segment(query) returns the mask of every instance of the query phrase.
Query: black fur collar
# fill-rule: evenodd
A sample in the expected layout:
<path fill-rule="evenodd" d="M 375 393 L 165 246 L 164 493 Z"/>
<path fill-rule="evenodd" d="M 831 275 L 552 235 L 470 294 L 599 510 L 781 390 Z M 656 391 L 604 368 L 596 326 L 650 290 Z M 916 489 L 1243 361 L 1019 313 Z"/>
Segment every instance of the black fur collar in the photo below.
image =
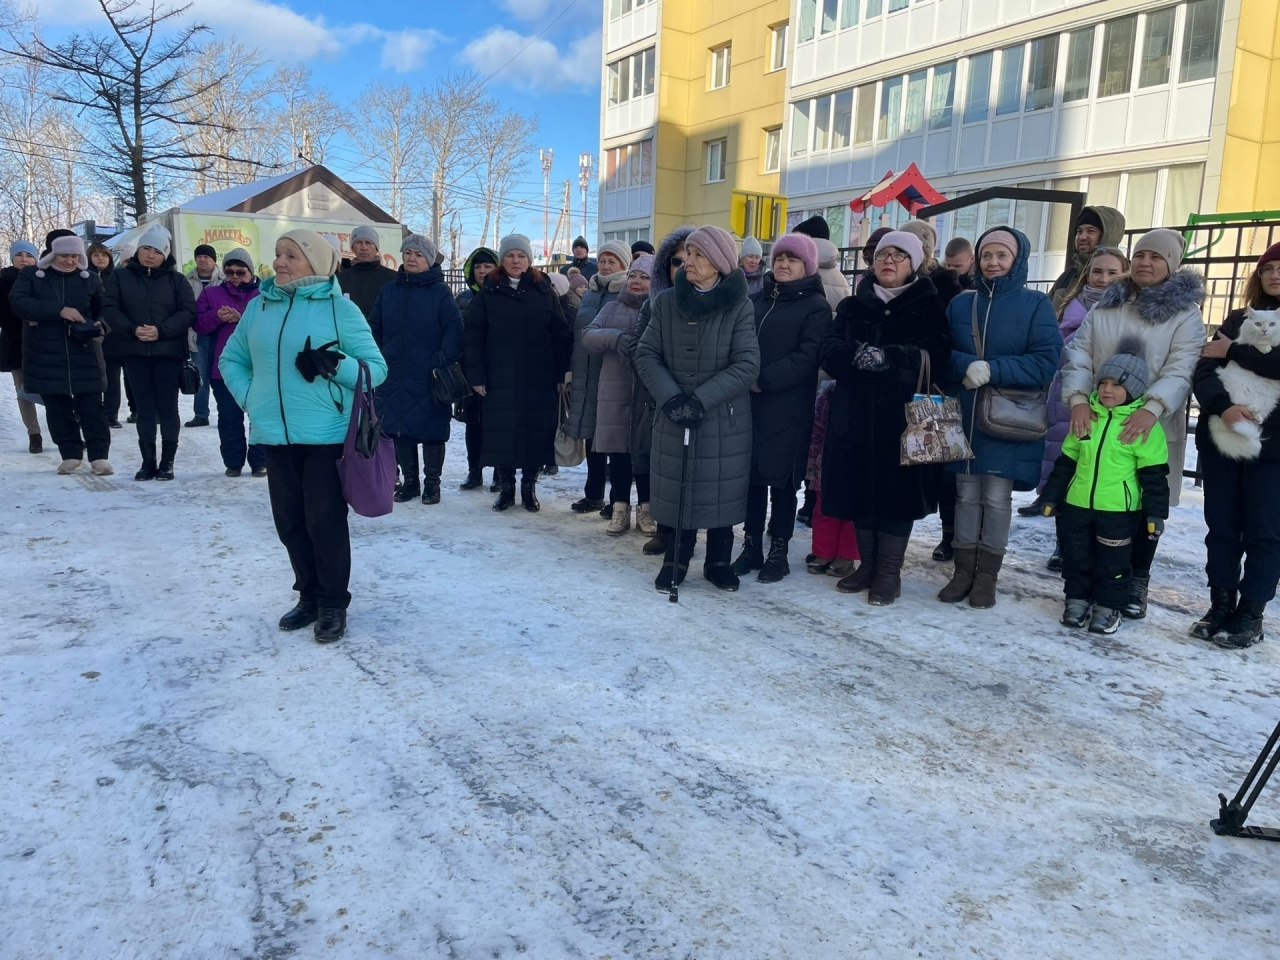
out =
<path fill-rule="evenodd" d="M 681 314 L 692 320 L 699 320 L 725 312 L 747 300 L 749 287 L 742 269 L 736 269 L 725 277 L 713 288 L 705 293 L 699 293 L 687 279 L 683 269 L 677 272 L 674 286 L 676 305 Z"/>

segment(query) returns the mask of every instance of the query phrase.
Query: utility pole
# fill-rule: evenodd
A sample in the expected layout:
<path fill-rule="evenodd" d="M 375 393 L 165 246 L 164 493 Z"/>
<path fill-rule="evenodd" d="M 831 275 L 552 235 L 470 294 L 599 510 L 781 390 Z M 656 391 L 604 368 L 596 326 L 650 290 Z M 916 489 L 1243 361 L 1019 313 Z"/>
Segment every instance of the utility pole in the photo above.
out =
<path fill-rule="evenodd" d="M 543 255 L 544 262 L 549 259 L 550 253 L 549 247 L 550 243 L 549 200 L 549 183 L 553 160 L 553 149 L 540 150 L 541 167 L 544 179 L 544 222 Z"/>
<path fill-rule="evenodd" d="M 582 237 L 587 238 L 588 189 L 590 181 L 593 158 L 589 152 L 582 152 L 579 159 L 580 163 L 579 185 L 581 190 L 582 214 Z"/>
<path fill-rule="evenodd" d="M 433 181 L 432 202 L 432 230 L 431 239 L 439 245 L 441 233 L 443 178 L 438 172 Z"/>

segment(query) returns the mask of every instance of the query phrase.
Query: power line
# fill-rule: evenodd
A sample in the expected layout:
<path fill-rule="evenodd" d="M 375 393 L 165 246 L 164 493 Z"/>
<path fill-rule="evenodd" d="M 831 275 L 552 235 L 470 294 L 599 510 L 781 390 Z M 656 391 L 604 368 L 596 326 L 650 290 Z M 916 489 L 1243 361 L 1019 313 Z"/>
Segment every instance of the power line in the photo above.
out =
<path fill-rule="evenodd" d="M 528 40 L 511 58 L 489 74 L 483 79 L 486 83 L 521 56 L 534 42 L 541 38 L 561 19 L 577 5 L 578 0 L 572 0 L 567 6 L 540 31 Z"/>

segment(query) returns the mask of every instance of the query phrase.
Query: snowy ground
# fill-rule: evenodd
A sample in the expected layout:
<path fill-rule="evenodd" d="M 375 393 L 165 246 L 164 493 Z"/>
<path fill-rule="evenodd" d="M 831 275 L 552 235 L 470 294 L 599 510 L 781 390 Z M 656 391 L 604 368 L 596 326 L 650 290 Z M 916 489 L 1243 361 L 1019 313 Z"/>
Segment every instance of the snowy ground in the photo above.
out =
<path fill-rule="evenodd" d="M 137 456 L 130 429 L 115 434 L 115 478 L 55 477 L 56 455 L 28 456 L 7 377 L 0 388 L 1 566 L 6 586 L 0 717 L 0 949 L 5 958 L 623 958 L 1075 958 L 1275 957 L 1280 954 L 1280 846 L 1212 835 L 1217 791 L 1233 792 L 1277 718 L 1279 643 L 1227 653 L 1185 635 L 1203 603 L 1198 494 L 1188 493 L 1161 550 L 1150 619 L 1107 639 L 1058 627 L 1059 584 L 1043 571 L 1049 522 L 1020 519 L 998 607 L 984 612 L 935 602 L 945 571 L 927 557 L 937 525 L 921 525 L 900 603 L 878 610 L 802 570 L 807 538 L 793 541 L 791 578 L 724 596 L 693 575 L 677 607 L 651 589 L 656 564 L 639 553 L 641 537 L 605 538 L 602 519 L 569 514 L 583 474 L 575 469 L 541 485 L 543 512 L 493 515 L 488 493 L 460 493 L 461 434 L 451 448 L 442 505 L 401 505 L 391 518 L 353 521 L 356 564 L 349 638 L 329 648 L 273 626 L 292 601 L 286 557 L 271 528 L 265 481 L 222 478 L 214 428 L 184 431 L 175 483 L 133 483 Z M 1280 825 L 1280 782 L 1260 801 L 1251 822 Z"/>

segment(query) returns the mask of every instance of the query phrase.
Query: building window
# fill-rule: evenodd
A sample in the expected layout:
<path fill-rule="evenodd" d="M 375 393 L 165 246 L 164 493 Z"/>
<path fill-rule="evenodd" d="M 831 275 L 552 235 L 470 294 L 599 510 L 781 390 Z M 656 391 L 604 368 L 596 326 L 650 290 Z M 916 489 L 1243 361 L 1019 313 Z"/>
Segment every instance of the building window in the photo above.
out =
<path fill-rule="evenodd" d="M 989 100 L 993 53 L 986 52 L 968 59 L 968 77 L 963 122 L 970 123 L 985 121 L 989 114 Z"/>
<path fill-rule="evenodd" d="M 874 83 L 869 83 L 856 88 L 856 106 L 854 130 L 854 142 L 859 145 L 871 143 L 874 138 L 876 94 L 876 88 Z"/>
<path fill-rule="evenodd" d="M 909 0 L 889 0 L 888 12 L 891 13 L 906 9 L 909 5 Z"/>
<path fill-rule="evenodd" d="M 1006 48 L 1001 51 L 1001 67 L 995 115 L 999 116 L 1018 112 L 1022 106 L 1022 92 L 1024 49 L 1022 45 Z"/>
<path fill-rule="evenodd" d="M 604 190 L 610 191 L 635 187 L 651 186 L 653 182 L 653 139 L 646 140 L 610 149 L 605 152 L 605 173 Z"/>
<path fill-rule="evenodd" d="M 824 35 L 832 33 L 836 31 L 838 7 L 839 0 L 821 0 L 822 13 L 820 23 L 820 33 Z"/>
<path fill-rule="evenodd" d="M 841 9 L 841 14 L 840 25 L 841 29 L 851 27 L 857 24 L 859 19 L 859 10 L 862 0 L 843 0 L 843 5 Z"/>
<path fill-rule="evenodd" d="M 908 74 L 906 90 L 906 105 L 903 129 L 904 134 L 920 133 L 924 129 L 925 99 L 927 80 L 927 69 Z"/>
<path fill-rule="evenodd" d="M 791 140 L 791 156 L 800 157 L 807 155 L 808 151 L 810 124 L 810 101 L 805 100 L 792 105 Z"/>
<path fill-rule="evenodd" d="M 833 113 L 831 146 L 833 150 L 846 148 L 850 146 L 851 140 L 854 93 L 853 89 L 846 89 L 835 94 L 833 106 Z"/>
<path fill-rule="evenodd" d="M 727 44 L 710 50 L 711 61 L 710 84 L 711 90 L 725 88 L 730 82 L 731 57 L 731 44 Z"/>
<path fill-rule="evenodd" d="M 615 106 L 654 92 L 655 78 L 655 48 L 650 48 L 609 64 L 609 104 Z"/>
<path fill-rule="evenodd" d="M 608 231 L 603 234 L 604 241 L 618 240 L 629 246 L 633 243 L 642 240 L 647 242 L 650 238 L 650 228 L 646 226 L 615 231 Z"/>
<path fill-rule="evenodd" d="M 1028 69 L 1028 84 L 1025 106 L 1026 111 L 1034 111 L 1051 107 L 1054 100 L 1059 37 L 1055 35 L 1033 41 L 1030 45 L 1030 55 Z"/>
<path fill-rule="evenodd" d="M 1187 6 L 1181 48 L 1181 61 L 1178 81 L 1184 83 L 1210 78 L 1216 73 L 1222 20 L 1222 0 L 1192 0 Z"/>
<path fill-rule="evenodd" d="M 780 169 L 780 161 L 782 132 L 780 127 L 765 129 L 764 154 L 764 173 L 777 173 Z"/>
<path fill-rule="evenodd" d="M 771 28 L 770 58 L 770 70 L 775 71 L 785 69 L 787 61 L 788 45 L 788 23 L 782 23 Z"/>
<path fill-rule="evenodd" d="M 1137 20 L 1132 16 L 1107 22 L 1104 26 L 1104 36 L 1098 92 L 1098 98 L 1108 97 L 1128 93 L 1131 88 L 1132 70 L 1135 48 Z"/>
<path fill-rule="evenodd" d="M 622 16 L 653 2 L 653 0 L 610 0 L 610 20 L 617 20 Z"/>
<path fill-rule="evenodd" d="M 878 139 L 882 142 L 899 137 L 900 121 L 902 106 L 903 78 L 899 76 L 882 81 L 878 125 Z"/>
<path fill-rule="evenodd" d="M 807 42 L 813 40 L 815 34 L 816 6 L 817 0 L 801 0 L 799 10 L 798 42 Z"/>
<path fill-rule="evenodd" d="M 830 148 L 830 125 L 832 97 L 828 95 L 815 99 L 814 104 L 814 112 L 813 119 L 814 135 L 813 148 L 815 152 L 824 152 Z"/>
<path fill-rule="evenodd" d="M 1068 47 L 1063 99 L 1064 103 L 1087 99 L 1089 92 L 1095 30 L 1091 27 L 1073 32 L 1068 35 Z"/>
<path fill-rule="evenodd" d="M 884 4 L 884 0 L 866 0 L 866 20 L 883 14 Z"/>
<path fill-rule="evenodd" d="M 1143 33 L 1142 54 L 1138 86 L 1142 88 L 1165 84 L 1169 82 L 1173 37 L 1175 8 L 1171 7 L 1146 14 Z"/>
<path fill-rule="evenodd" d="M 953 62 L 934 66 L 930 101 L 928 126 L 930 130 L 938 130 L 950 128 L 952 122 L 955 72 L 956 66 Z"/>
<path fill-rule="evenodd" d="M 722 139 L 706 143 L 706 183 L 723 182 L 725 179 L 727 140 Z"/>

